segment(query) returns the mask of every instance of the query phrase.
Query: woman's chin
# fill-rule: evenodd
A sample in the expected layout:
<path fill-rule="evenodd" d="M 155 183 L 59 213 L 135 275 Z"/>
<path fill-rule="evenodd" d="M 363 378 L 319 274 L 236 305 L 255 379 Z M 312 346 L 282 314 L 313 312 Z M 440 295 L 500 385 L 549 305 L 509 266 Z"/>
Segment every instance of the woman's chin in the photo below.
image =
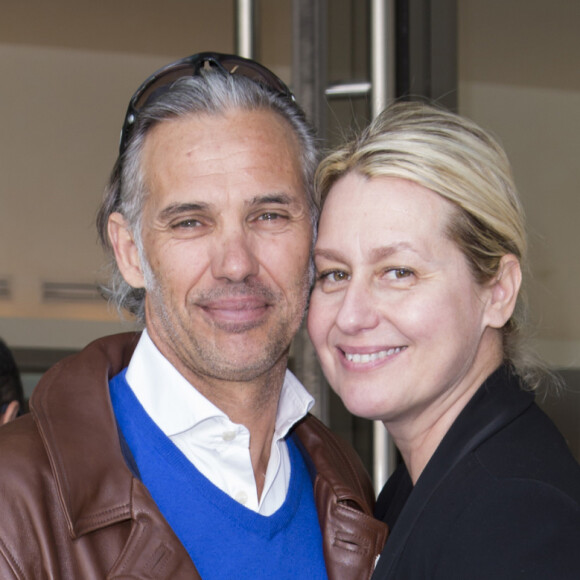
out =
<path fill-rule="evenodd" d="M 341 398 L 344 405 L 349 412 L 356 416 L 371 420 L 382 420 L 383 414 L 381 411 L 381 403 L 368 396 L 368 394 L 357 392 L 347 392 L 343 393 L 338 393 Z"/>

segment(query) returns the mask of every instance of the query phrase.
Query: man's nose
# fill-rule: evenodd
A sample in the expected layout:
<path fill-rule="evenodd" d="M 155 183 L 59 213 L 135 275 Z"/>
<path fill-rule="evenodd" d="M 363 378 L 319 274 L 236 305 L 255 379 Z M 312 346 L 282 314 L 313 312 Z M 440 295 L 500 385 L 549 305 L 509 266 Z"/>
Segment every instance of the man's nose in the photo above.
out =
<path fill-rule="evenodd" d="M 238 232 L 229 232 L 215 240 L 215 245 L 213 249 L 212 266 L 212 274 L 217 279 L 226 279 L 233 282 L 239 282 L 244 280 L 253 275 L 257 275 L 259 268 L 259 263 L 255 254 L 255 250 L 247 232 L 240 231 Z"/>

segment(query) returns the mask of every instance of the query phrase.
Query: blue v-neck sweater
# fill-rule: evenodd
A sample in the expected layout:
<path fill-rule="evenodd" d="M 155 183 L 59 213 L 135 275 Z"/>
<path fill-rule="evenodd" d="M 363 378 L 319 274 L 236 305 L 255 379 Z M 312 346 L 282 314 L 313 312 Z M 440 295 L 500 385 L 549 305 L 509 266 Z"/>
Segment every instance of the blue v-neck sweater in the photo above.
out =
<path fill-rule="evenodd" d="M 124 371 L 110 381 L 111 398 L 119 427 L 136 463 L 141 478 L 163 515 L 186 549 L 204 580 L 250 579 L 255 580 L 276 578 L 277 580 L 306 578 L 314 580 L 327 578 L 322 552 L 322 540 L 309 473 L 299 451 L 291 439 L 287 440 L 291 463 L 291 475 L 287 496 L 282 506 L 271 516 L 263 516 L 243 506 L 231 498 L 203 476 L 153 421 L 143 408 L 128 385 Z"/>

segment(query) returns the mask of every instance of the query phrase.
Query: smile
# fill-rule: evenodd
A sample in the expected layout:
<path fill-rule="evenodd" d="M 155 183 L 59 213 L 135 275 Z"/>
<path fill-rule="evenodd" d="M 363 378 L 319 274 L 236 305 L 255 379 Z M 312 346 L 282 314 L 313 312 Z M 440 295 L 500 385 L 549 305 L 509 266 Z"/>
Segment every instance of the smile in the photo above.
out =
<path fill-rule="evenodd" d="M 239 296 L 238 297 L 222 298 L 204 302 L 198 304 L 212 322 L 218 327 L 228 332 L 241 333 L 252 329 L 260 325 L 265 321 L 271 306 L 262 296 Z"/>
<path fill-rule="evenodd" d="M 355 354 L 345 352 L 344 355 L 347 361 L 360 364 L 367 364 L 379 360 L 383 359 L 387 357 L 398 353 L 402 351 L 406 347 L 395 347 L 373 353 L 364 354 L 354 353 Z"/>

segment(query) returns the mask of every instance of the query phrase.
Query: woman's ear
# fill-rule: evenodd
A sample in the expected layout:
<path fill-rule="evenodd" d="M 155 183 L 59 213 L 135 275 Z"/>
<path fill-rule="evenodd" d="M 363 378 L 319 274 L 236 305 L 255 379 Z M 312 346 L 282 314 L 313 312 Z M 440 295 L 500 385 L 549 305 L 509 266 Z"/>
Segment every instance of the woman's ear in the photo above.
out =
<path fill-rule="evenodd" d="M 501 258 L 499 268 L 497 273 L 493 280 L 488 284 L 489 295 L 489 299 L 486 311 L 485 321 L 488 326 L 494 328 L 502 328 L 508 321 L 512 315 L 515 308 L 517 299 L 522 281 L 522 275 L 520 263 L 517 257 L 512 254 L 506 254 Z"/>
<path fill-rule="evenodd" d="M 123 215 L 117 212 L 113 212 L 109 217 L 108 224 L 108 233 L 111 244 L 113 248 L 117 265 L 126 282 L 134 288 L 144 288 L 145 282 L 138 250 L 130 227 Z"/>

